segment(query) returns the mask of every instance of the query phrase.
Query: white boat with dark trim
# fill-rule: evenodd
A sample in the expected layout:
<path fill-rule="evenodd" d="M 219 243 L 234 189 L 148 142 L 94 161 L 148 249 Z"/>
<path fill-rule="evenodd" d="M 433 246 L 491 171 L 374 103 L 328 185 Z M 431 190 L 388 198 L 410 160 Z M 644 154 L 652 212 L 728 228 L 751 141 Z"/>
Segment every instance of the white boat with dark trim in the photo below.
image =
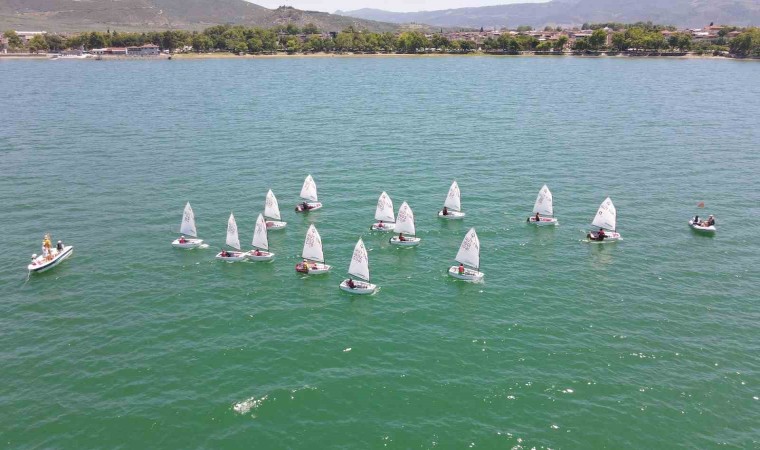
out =
<path fill-rule="evenodd" d="M 236 262 L 245 260 L 247 256 L 246 252 L 241 251 L 241 248 L 238 235 L 238 230 L 235 219 L 232 212 L 228 220 L 227 230 L 226 245 L 234 249 L 234 251 L 229 251 L 224 249 L 216 255 L 216 259 L 228 262 Z"/>
<path fill-rule="evenodd" d="M 378 287 L 370 282 L 368 255 L 367 251 L 362 239 L 360 238 L 355 246 L 351 261 L 349 266 L 348 273 L 361 280 L 356 280 L 349 278 L 343 281 L 339 286 L 341 290 L 354 294 L 365 295 L 375 293 Z"/>
<path fill-rule="evenodd" d="M 689 225 L 693 230 L 706 233 L 714 233 L 718 230 L 715 225 L 714 216 L 710 215 L 707 221 L 700 221 L 698 215 L 688 221 Z"/>
<path fill-rule="evenodd" d="M 378 222 L 375 223 L 369 228 L 373 231 L 393 231 L 395 228 L 395 216 L 393 204 L 391 199 L 385 191 L 383 191 L 378 200 L 375 214 L 375 218 Z"/>
<path fill-rule="evenodd" d="M 457 182 L 453 181 L 448 192 L 443 209 L 438 212 L 438 217 L 450 220 L 464 219 L 465 213 L 461 211 L 461 193 Z"/>
<path fill-rule="evenodd" d="M 316 184 L 311 175 L 308 175 L 304 181 L 300 195 L 300 196 L 304 201 L 295 207 L 295 212 L 308 212 L 317 210 L 322 208 L 323 204 L 318 201 L 317 189 Z"/>
<path fill-rule="evenodd" d="M 470 282 L 477 282 L 483 280 L 484 274 L 479 271 L 480 255 L 480 245 L 478 236 L 474 228 L 471 228 L 466 235 L 461 244 L 455 260 L 461 263 L 459 266 L 451 266 L 448 271 L 449 275 L 458 279 Z"/>
<path fill-rule="evenodd" d="M 52 248 L 49 235 L 46 233 L 43 243 L 42 249 L 43 253 L 39 256 L 35 254 L 32 255 L 30 264 L 28 264 L 27 268 L 30 273 L 39 273 L 44 272 L 53 268 L 72 255 L 73 251 L 73 246 L 65 246 L 59 241 L 56 248 Z"/>
<path fill-rule="evenodd" d="M 269 230 L 278 230 L 286 227 L 287 223 L 281 220 L 281 216 L 277 200 L 271 188 L 266 195 L 264 217 L 267 218 L 266 223 L 266 228 Z"/>
<path fill-rule="evenodd" d="M 540 190 L 533 208 L 533 215 L 527 219 L 527 222 L 533 224 L 540 226 L 551 225 L 558 225 L 558 220 L 553 217 L 553 196 L 546 184 Z"/>
<path fill-rule="evenodd" d="M 254 249 L 248 252 L 247 255 L 248 259 L 254 261 L 271 261 L 275 255 L 268 251 L 268 247 L 267 226 L 264 218 L 262 214 L 259 214 L 255 226 L 252 242 Z"/>
<path fill-rule="evenodd" d="M 307 232 L 302 253 L 303 261 L 296 265 L 295 270 L 300 273 L 311 275 L 317 275 L 327 273 L 332 267 L 325 263 L 321 238 L 315 226 L 311 224 Z"/>
<path fill-rule="evenodd" d="M 589 242 L 598 243 L 615 242 L 622 239 L 620 233 L 616 232 L 616 208 L 608 196 L 601 204 L 593 221 L 592 226 L 599 227 L 599 231 L 590 231 L 587 235 Z"/>
<path fill-rule="evenodd" d="M 407 202 L 403 202 L 398 212 L 396 219 L 395 232 L 400 233 L 396 236 L 394 236 L 389 239 L 389 243 L 393 245 L 410 247 L 419 245 L 421 239 L 415 236 L 416 232 L 413 213 Z M 403 235 L 407 233 L 407 237 Z"/>
<path fill-rule="evenodd" d="M 172 242 L 173 247 L 186 249 L 197 248 L 203 244 L 203 240 L 197 238 L 197 233 L 193 209 L 188 201 L 183 213 L 183 217 L 180 230 L 181 236 Z M 187 238 L 184 236 L 191 236 L 191 238 Z"/>

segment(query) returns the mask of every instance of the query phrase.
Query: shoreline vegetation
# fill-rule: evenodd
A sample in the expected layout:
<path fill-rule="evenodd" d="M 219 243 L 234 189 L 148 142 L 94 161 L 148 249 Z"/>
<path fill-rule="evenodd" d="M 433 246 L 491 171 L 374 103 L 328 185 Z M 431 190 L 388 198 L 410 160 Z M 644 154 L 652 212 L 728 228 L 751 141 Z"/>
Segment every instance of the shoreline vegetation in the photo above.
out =
<path fill-rule="evenodd" d="M 141 33 L 110 31 L 102 32 L 94 31 L 68 35 L 37 33 L 25 41 L 14 30 L 3 32 L 3 44 L 10 52 L 2 56 L 32 57 L 42 52 L 68 56 L 97 55 L 98 59 L 117 59 L 134 58 L 130 52 L 141 46 L 152 46 L 159 55 L 137 56 L 152 58 L 316 56 L 458 55 L 495 55 L 680 57 L 713 56 L 735 58 L 760 58 L 760 28 L 741 28 L 730 26 L 709 26 L 702 29 L 682 30 L 649 22 L 632 24 L 605 23 L 589 24 L 570 30 L 548 27 L 541 31 L 519 26 L 516 30 L 467 30 L 425 34 L 419 31 L 404 31 L 397 34 L 368 32 L 349 27 L 340 32 L 324 32 L 311 25 L 300 28 L 292 24 L 268 29 L 253 27 L 222 25 L 212 26 L 200 32 L 177 30 Z"/>

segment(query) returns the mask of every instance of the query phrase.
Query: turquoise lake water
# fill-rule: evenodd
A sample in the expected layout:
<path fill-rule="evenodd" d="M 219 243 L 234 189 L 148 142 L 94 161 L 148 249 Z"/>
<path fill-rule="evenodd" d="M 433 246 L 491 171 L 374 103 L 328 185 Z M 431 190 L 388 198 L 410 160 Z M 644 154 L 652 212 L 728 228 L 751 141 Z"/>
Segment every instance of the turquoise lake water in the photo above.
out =
<path fill-rule="evenodd" d="M 760 448 L 760 297 L 758 293 L 760 253 L 760 64 L 720 60 L 469 57 L 403 58 L 302 58 L 189 61 L 0 61 L 0 229 L 0 298 L 0 445 L 6 448 L 519 448 Z M 227 264 L 213 260 L 233 210 L 246 248 L 268 187 L 276 193 L 288 228 L 268 235 L 275 262 Z M 385 189 L 398 207 L 407 200 L 415 213 L 420 246 L 414 249 L 391 248 L 385 235 L 368 232 L 378 195 Z M 475 227 L 481 240 L 483 284 L 460 283 L 445 275 L 468 228 Z M 338 290 L 358 237 L 365 239 L 377 295 L 355 298 Z M 74 256 L 52 271 L 27 278 L 26 265 L 46 232 L 75 246 Z M 294 271 L 309 222 L 318 226 L 332 274 L 307 279 Z M 622 242 L 600 246 L 581 242 L 597 208 L 607 195 L 616 203 Z M 192 202 L 200 235 L 211 247 L 186 252 L 172 248 L 186 201 Z M 538 229 L 524 223 L 544 182 L 552 189 L 559 227 Z M 293 213 L 304 176 L 313 174 L 324 209 L 307 216 Z M 436 218 L 453 178 L 460 184 L 465 221 L 447 223 Z M 713 237 L 693 233 L 685 222 L 696 213 L 716 215 L 719 232 Z"/>

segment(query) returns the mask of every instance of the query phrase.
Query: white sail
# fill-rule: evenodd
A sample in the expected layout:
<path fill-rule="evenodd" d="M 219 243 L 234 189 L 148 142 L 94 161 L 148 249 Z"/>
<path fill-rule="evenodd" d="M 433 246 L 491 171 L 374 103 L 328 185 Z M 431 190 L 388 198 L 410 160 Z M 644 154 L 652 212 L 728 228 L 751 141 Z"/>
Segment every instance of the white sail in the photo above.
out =
<path fill-rule="evenodd" d="M 252 246 L 259 249 L 268 250 L 268 243 L 266 223 L 262 214 L 259 214 L 255 226 L 254 234 L 253 235 Z"/>
<path fill-rule="evenodd" d="M 280 212 L 277 200 L 271 189 L 267 192 L 265 204 L 264 216 L 277 220 L 281 220 Z"/>
<path fill-rule="evenodd" d="M 539 192 L 533 210 L 533 214 L 537 213 L 543 216 L 553 216 L 553 198 L 551 193 L 548 187 L 544 185 Z"/>
<path fill-rule="evenodd" d="M 414 218 L 413 213 L 407 202 L 403 202 L 399 210 L 398 214 L 396 218 L 396 223 L 394 231 L 397 233 L 405 233 L 411 235 L 415 235 L 415 229 Z"/>
<path fill-rule="evenodd" d="M 302 253 L 302 258 L 318 262 L 324 262 L 324 258 L 321 238 L 313 223 L 309 228 L 307 232 Z"/>
<path fill-rule="evenodd" d="M 318 201 L 317 192 L 317 188 L 314 180 L 311 175 L 308 175 L 305 180 L 301 190 L 300 197 L 305 200 L 314 202 Z"/>
<path fill-rule="evenodd" d="M 362 239 L 360 238 L 355 246 L 354 250 L 348 271 L 349 274 L 368 281 L 370 280 L 369 271 L 368 254 Z"/>
<path fill-rule="evenodd" d="M 193 237 L 197 237 L 197 234 L 195 222 L 194 213 L 189 202 L 188 202 L 184 210 L 180 231 L 181 234 L 188 235 Z"/>
<path fill-rule="evenodd" d="M 613 231 L 616 230 L 616 209 L 609 197 L 607 197 L 601 204 L 591 225 Z"/>
<path fill-rule="evenodd" d="M 386 192 L 382 192 L 378 200 L 377 205 L 375 216 L 375 219 L 379 221 L 390 222 L 394 222 L 395 218 L 393 204 L 391 199 Z"/>
<path fill-rule="evenodd" d="M 231 247 L 235 249 L 240 250 L 240 244 L 238 236 L 238 230 L 235 219 L 232 212 L 228 220 L 227 231 L 226 244 Z"/>
<path fill-rule="evenodd" d="M 471 228 L 466 235 L 461 244 L 455 259 L 459 262 L 468 266 L 478 269 L 479 267 L 480 246 L 479 239 L 474 228 Z"/>
<path fill-rule="evenodd" d="M 456 181 L 454 181 L 451 186 L 448 192 L 447 197 L 444 203 L 444 206 L 449 209 L 456 211 L 461 211 L 461 196 L 459 187 Z"/>

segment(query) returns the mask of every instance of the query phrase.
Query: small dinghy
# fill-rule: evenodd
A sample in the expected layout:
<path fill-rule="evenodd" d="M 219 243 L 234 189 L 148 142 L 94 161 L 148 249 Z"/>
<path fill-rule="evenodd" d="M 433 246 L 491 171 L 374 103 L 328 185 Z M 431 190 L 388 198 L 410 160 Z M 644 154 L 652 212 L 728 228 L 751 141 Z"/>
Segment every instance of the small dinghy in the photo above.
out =
<path fill-rule="evenodd" d="M 479 264 L 480 248 L 479 239 L 474 228 L 471 228 L 466 235 L 461 244 L 455 260 L 459 262 L 460 266 L 451 266 L 448 271 L 449 275 L 458 279 L 470 282 L 477 282 L 482 280 L 484 275 L 479 269 Z"/>
<path fill-rule="evenodd" d="M 255 261 L 271 261 L 275 255 L 268 251 L 267 227 L 263 214 L 259 214 L 255 226 L 252 243 L 253 249 L 247 253 L 248 259 Z"/>
<path fill-rule="evenodd" d="M 285 228 L 288 223 L 281 221 L 281 216 L 277 200 L 271 188 L 266 195 L 264 215 L 267 218 L 266 225 L 267 230 L 277 230 Z"/>
<path fill-rule="evenodd" d="M 173 247 L 186 249 L 197 248 L 203 244 L 203 240 L 197 238 L 197 234 L 195 222 L 194 213 L 189 202 L 188 202 L 184 210 L 180 231 L 182 236 L 171 243 Z M 184 236 L 191 236 L 191 238 L 187 238 Z"/>
<path fill-rule="evenodd" d="M 42 255 L 39 256 L 35 254 L 32 255 L 31 261 L 27 268 L 30 273 L 39 273 L 44 272 L 53 268 L 72 255 L 73 251 L 73 246 L 65 246 L 59 241 L 56 248 L 52 248 L 50 237 L 47 233 L 43 239 L 42 250 Z"/>
<path fill-rule="evenodd" d="M 232 212 L 228 220 L 227 231 L 226 244 L 230 247 L 236 250 L 236 251 L 223 250 L 216 255 L 216 259 L 228 262 L 236 262 L 245 260 L 247 256 L 247 252 L 243 252 L 242 253 L 238 235 L 238 230 L 235 219 Z"/>
<path fill-rule="evenodd" d="M 395 228 L 395 217 L 393 204 L 391 199 L 386 192 L 382 192 L 378 200 L 376 209 L 375 218 L 378 222 L 375 223 L 369 228 L 373 231 L 393 231 Z"/>
<path fill-rule="evenodd" d="M 302 253 L 303 262 L 297 264 L 295 270 L 300 273 L 315 275 L 327 273 L 331 269 L 330 265 L 325 264 L 321 238 L 315 226 L 311 224 L 307 232 Z"/>
<path fill-rule="evenodd" d="M 395 232 L 400 233 L 396 236 L 394 236 L 389 239 L 389 244 L 400 246 L 416 246 L 420 243 L 421 239 L 415 236 L 416 232 L 413 213 L 407 202 L 403 202 L 400 208 L 396 218 Z M 404 236 L 405 233 L 409 236 Z"/>
<path fill-rule="evenodd" d="M 295 212 L 308 212 L 317 210 L 322 208 L 322 204 L 318 200 L 316 183 L 315 182 L 311 175 L 308 175 L 305 180 L 301 191 L 300 196 L 304 201 L 295 207 Z"/>
<path fill-rule="evenodd" d="M 451 220 L 463 219 L 465 217 L 465 213 L 461 211 L 461 195 L 459 187 L 456 181 L 453 182 L 449 190 L 442 210 L 438 212 L 438 217 Z"/>
<path fill-rule="evenodd" d="M 354 294 L 365 295 L 374 293 L 378 287 L 374 284 L 370 283 L 369 267 L 368 258 L 368 254 L 361 237 L 355 246 L 348 272 L 349 274 L 362 280 L 362 281 L 351 278 L 344 280 L 339 286 L 341 290 Z"/>
<path fill-rule="evenodd" d="M 552 194 L 546 184 L 544 185 L 539 192 L 533 210 L 533 215 L 527 219 L 527 222 L 533 224 L 540 226 L 549 225 L 558 225 L 558 220 L 553 217 L 553 199 Z"/>
<path fill-rule="evenodd" d="M 589 242 L 596 243 L 616 242 L 621 239 L 621 235 L 616 230 L 616 209 L 609 197 L 607 197 L 601 204 L 593 221 L 592 226 L 599 227 L 599 231 L 590 231 L 587 235 Z"/>
<path fill-rule="evenodd" d="M 717 230 L 715 223 L 714 216 L 710 215 L 706 221 L 699 220 L 698 215 L 688 221 L 689 225 L 693 230 L 706 233 L 715 233 Z"/>

